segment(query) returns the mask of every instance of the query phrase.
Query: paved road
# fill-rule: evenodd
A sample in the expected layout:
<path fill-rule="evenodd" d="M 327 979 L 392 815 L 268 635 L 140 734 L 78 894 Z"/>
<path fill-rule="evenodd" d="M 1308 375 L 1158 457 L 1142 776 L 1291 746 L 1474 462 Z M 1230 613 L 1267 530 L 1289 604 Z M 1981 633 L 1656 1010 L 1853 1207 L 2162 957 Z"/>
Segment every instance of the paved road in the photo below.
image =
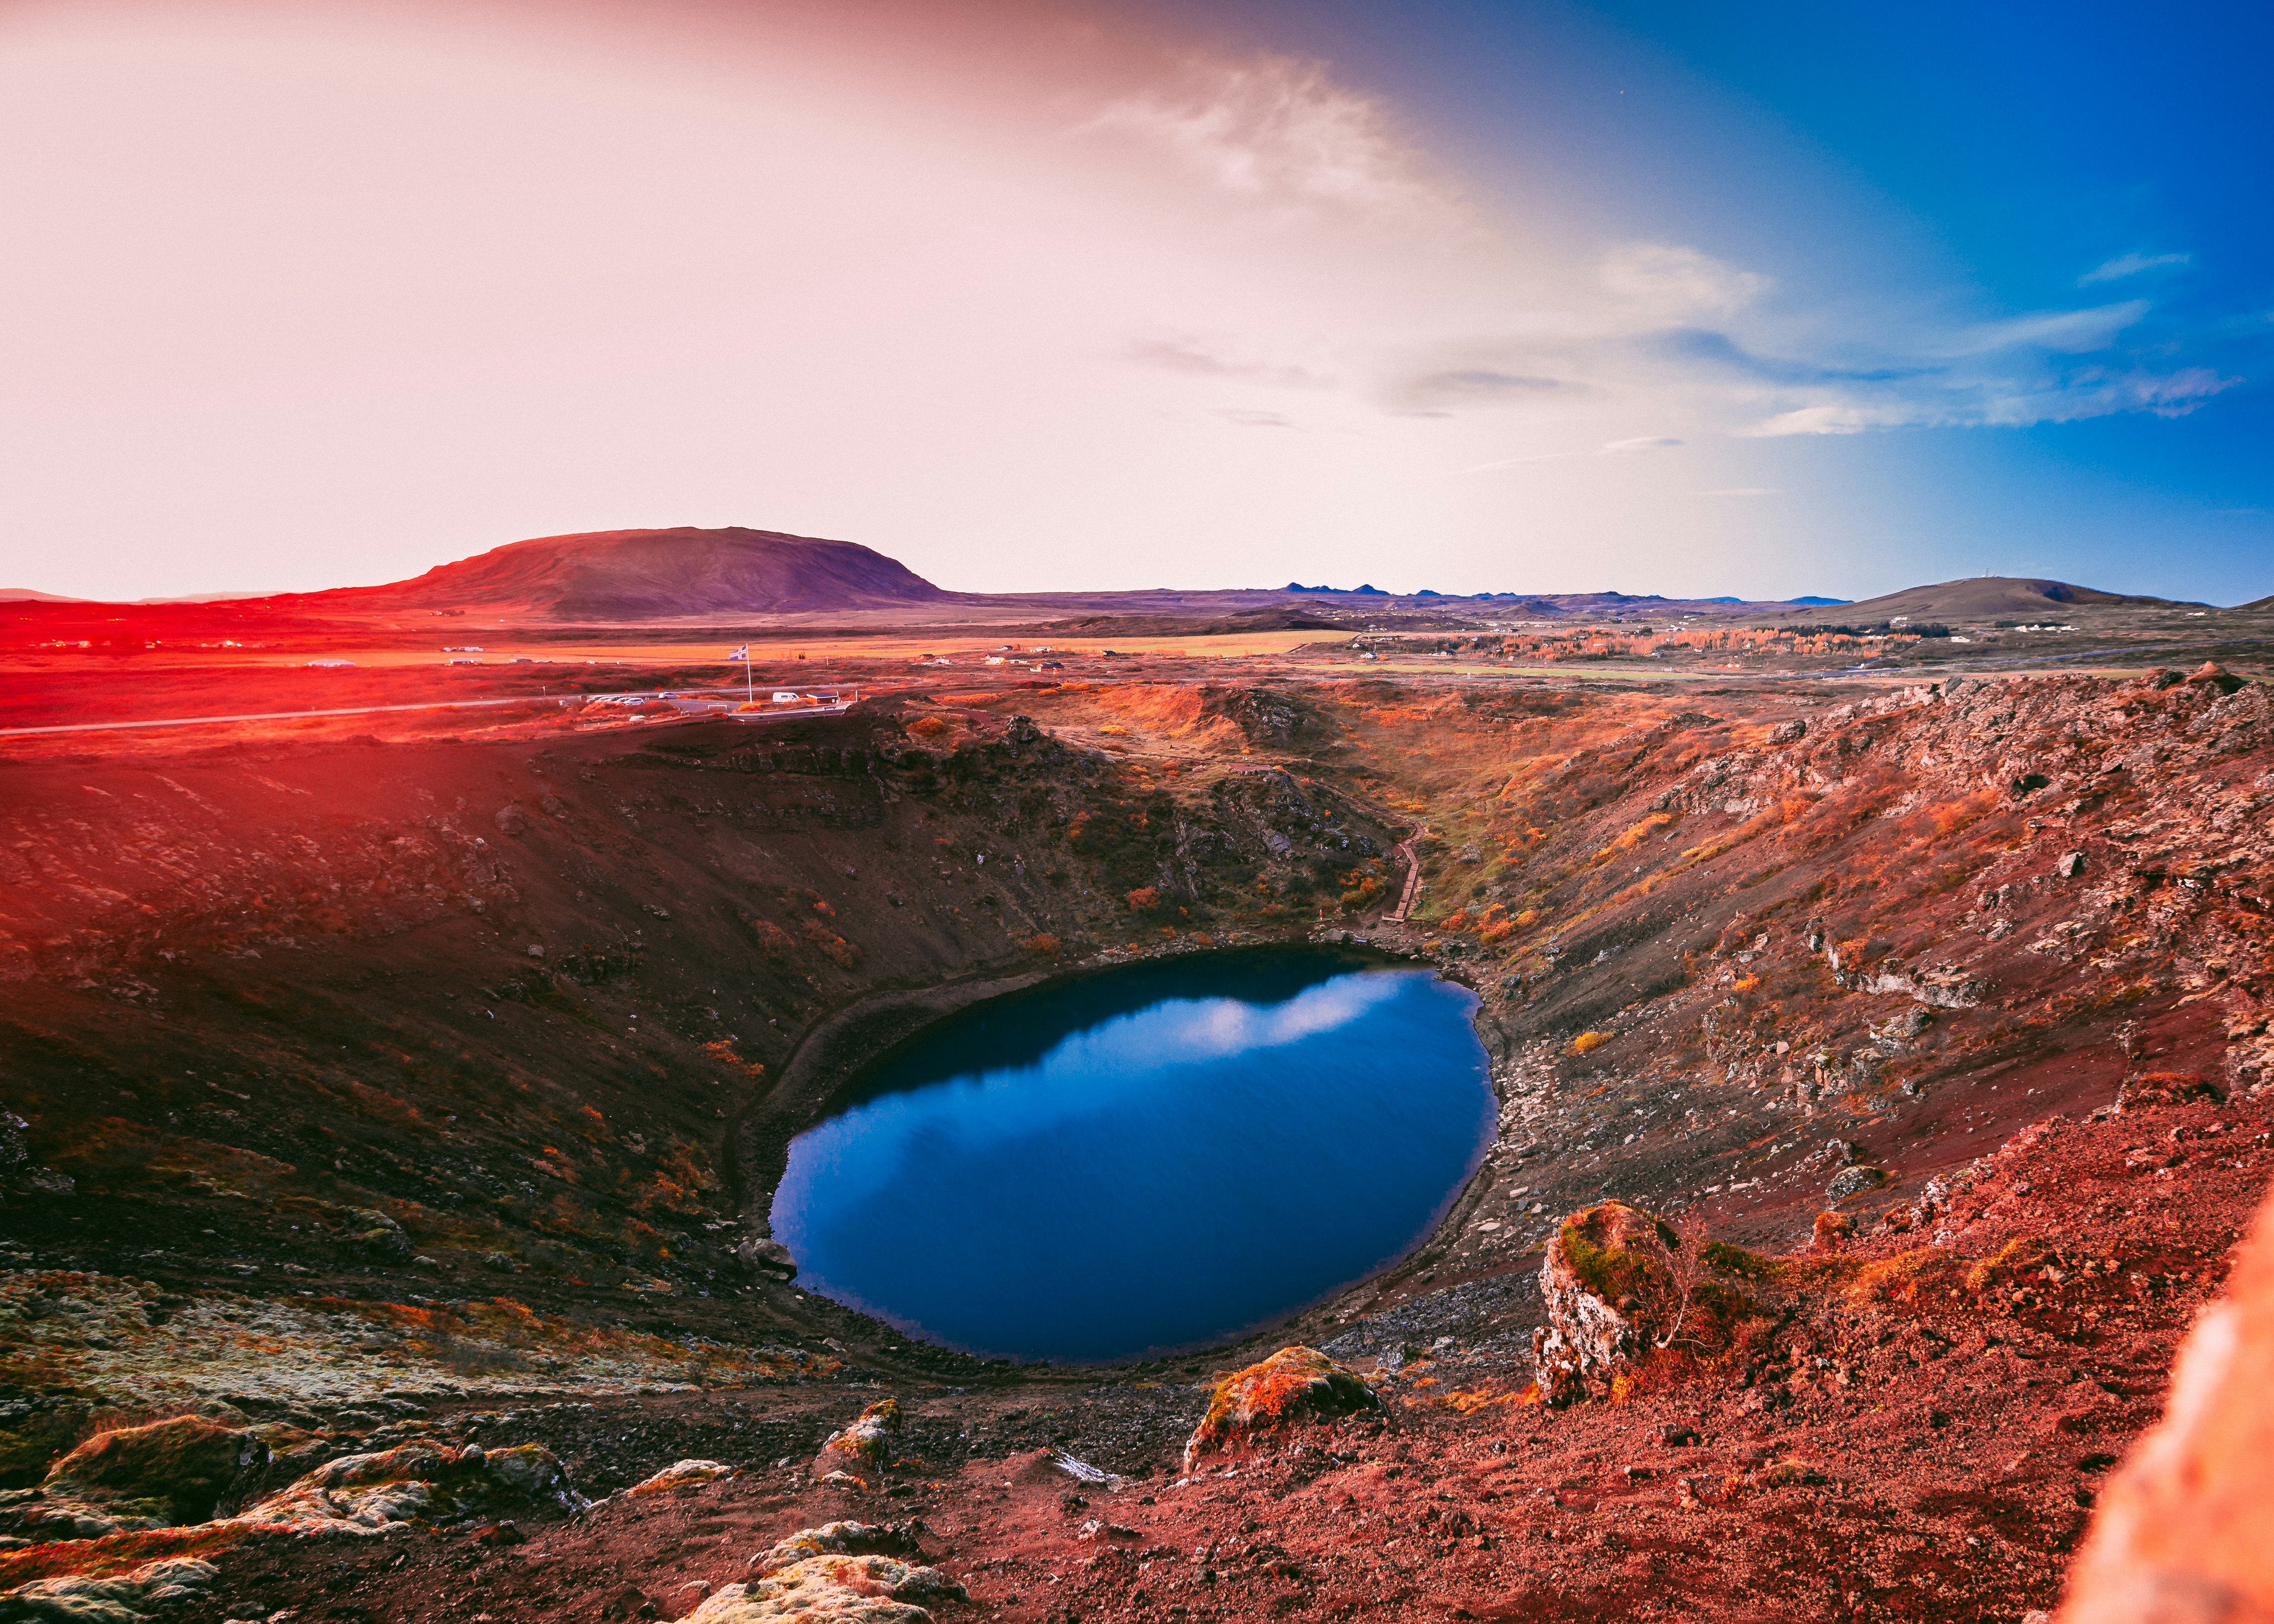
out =
<path fill-rule="evenodd" d="M 0 738 L 139 729 L 234 724 L 408 711 L 573 703 L 574 700 L 521 697 L 345 707 L 268 713 L 252 713 L 0 728 Z M 737 712 L 731 708 L 735 702 L 674 702 L 685 714 L 712 713 L 727 715 L 738 721 L 749 722 L 840 712 L 848 707 L 845 703 L 820 706 L 790 707 L 760 712 Z M 636 702 L 660 697 L 660 691 L 584 695 L 585 702 Z"/>

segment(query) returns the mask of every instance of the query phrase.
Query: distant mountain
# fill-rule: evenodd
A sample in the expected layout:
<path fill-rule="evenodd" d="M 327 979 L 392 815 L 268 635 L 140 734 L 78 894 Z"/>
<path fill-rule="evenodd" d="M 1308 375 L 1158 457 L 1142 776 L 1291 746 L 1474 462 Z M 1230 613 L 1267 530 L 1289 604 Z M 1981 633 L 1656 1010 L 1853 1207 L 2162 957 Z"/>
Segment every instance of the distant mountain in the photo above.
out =
<path fill-rule="evenodd" d="M 187 595 L 139 598 L 132 601 L 142 605 L 159 605 L 199 604 L 246 600 L 279 596 L 274 590 L 227 590 Z"/>
<path fill-rule="evenodd" d="M 886 556 L 857 544 L 737 528 L 624 530 L 540 538 L 510 544 L 398 583 L 308 595 L 296 601 L 310 605 L 358 610 L 440 608 L 503 610 L 570 620 L 602 622 L 760 613 L 843 611 L 936 603 L 954 598 Z"/>
<path fill-rule="evenodd" d="M 76 603 L 92 601 L 79 598 L 46 593 L 28 589 L 0 589 L 0 602 Z"/>
<path fill-rule="evenodd" d="M 2176 601 L 2155 597 L 2121 595 L 2054 580 L 1984 576 L 1916 587 L 1841 605 L 1843 620 L 1875 621 L 1900 615 L 1914 619 L 1977 620 L 2001 617 L 2056 615 L 2067 608 L 2090 606 L 2161 607 L 2173 605 Z"/>
<path fill-rule="evenodd" d="M 1845 605 L 1853 601 L 1811 595 L 1797 597 L 1788 601 L 1796 604 L 1811 606 L 1834 606 Z"/>

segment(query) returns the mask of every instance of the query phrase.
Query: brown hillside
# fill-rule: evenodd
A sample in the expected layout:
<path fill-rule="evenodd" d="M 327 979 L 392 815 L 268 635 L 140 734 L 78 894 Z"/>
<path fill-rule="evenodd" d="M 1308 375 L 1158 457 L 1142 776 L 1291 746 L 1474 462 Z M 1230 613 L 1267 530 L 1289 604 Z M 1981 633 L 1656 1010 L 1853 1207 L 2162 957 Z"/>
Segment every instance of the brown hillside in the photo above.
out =
<path fill-rule="evenodd" d="M 2048 579 L 1983 576 L 1916 587 L 1830 609 L 1794 610 L 1781 617 L 1788 620 L 1818 620 L 1832 617 L 1856 623 L 1901 615 L 1918 619 L 1970 620 L 2016 615 L 2046 615 L 2077 607 L 2164 607 L 2174 601 L 2149 596 L 2127 596 Z"/>

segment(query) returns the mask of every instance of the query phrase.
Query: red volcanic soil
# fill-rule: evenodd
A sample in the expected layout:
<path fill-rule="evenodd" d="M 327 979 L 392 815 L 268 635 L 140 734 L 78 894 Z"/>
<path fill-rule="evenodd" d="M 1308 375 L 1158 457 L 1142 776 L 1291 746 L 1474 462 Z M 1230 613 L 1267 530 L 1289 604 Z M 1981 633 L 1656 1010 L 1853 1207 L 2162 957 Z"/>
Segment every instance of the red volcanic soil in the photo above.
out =
<path fill-rule="evenodd" d="M 588 1488 L 630 1482 L 696 1447 L 749 1462 L 738 1477 L 650 1497 L 616 1497 L 576 1517 L 520 1525 L 527 1543 L 500 1546 L 470 1527 L 373 1540 L 259 1540 L 215 1553 L 222 1576 L 177 1617 L 202 1624 L 254 1602 L 309 1618 L 572 1620 L 684 1615 L 779 1538 L 834 1520 L 923 1521 L 922 1553 L 969 1588 L 971 1603 L 932 1605 L 940 1620 L 1215 1619 L 1928 1620 L 2016 1620 L 2059 1604 L 2062 1575 L 2112 1465 L 2159 1411 L 2174 1346 L 2210 1298 L 2273 1162 L 2267 1111 L 2193 1102 L 2041 1123 L 1985 1162 L 1980 1177 L 1924 1230 L 1777 1261 L 1775 1326 L 1732 1368 L 1649 1370 L 1627 1400 L 1551 1410 L 1532 1401 L 1524 1369 L 1455 1338 L 1389 1372 L 1367 1364 L 1388 1411 L 1283 1431 L 1262 1451 L 1209 1456 L 1185 1477 L 1167 1432 L 1112 1490 L 1076 1483 L 1047 1449 L 975 1459 L 972 1439 L 1041 1428 L 1077 1455 L 1097 1454 L 1076 1402 L 1028 1418 L 1034 1399 L 894 1383 L 912 1420 L 887 1482 L 864 1491 L 819 1485 L 804 1470 L 813 1436 L 737 1440 L 748 1405 L 695 1397 L 527 1412 L 506 1428 L 462 1416 L 444 1433 L 551 1444 Z M 813 1428 L 847 1422 L 873 1390 L 797 1397 Z M 785 1466 L 750 1459 L 752 1443 L 796 1457 Z M 1141 1399 L 1125 1377 L 1090 1392 Z"/>

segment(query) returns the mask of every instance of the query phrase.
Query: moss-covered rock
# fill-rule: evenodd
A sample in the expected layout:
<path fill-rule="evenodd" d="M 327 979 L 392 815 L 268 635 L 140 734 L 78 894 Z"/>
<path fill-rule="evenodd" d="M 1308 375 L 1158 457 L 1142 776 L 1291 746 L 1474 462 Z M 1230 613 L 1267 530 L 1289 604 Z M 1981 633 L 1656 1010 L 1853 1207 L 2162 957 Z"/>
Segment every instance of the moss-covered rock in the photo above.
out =
<path fill-rule="evenodd" d="M 1215 1388 L 1208 1411 L 1189 1439 L 1183 1455 L 1186 1470 L 1209 1451 L 1233 1447 L 1261 1433 L 1306 1420 L 1328 1420 L 1381 1406 L 1375 1395 L 1356 1374 L 1314 1349 L 1294 1345 L 1231 1375 Z"/>
<path fill-rule="evenodd" d="M 105 1431 L 80 1443 L 55 1462 L 37 1488 L 0 1494 L 0 1530 L 40 1538 L 90 1538 L 109 1533 L 172 1527 L 207 1521 L 241 1475 L 267 1462 L 269 1451 L 252 1432 L 205 1417 L 183 1416 L 146 1425 Z"/>
<path fill-rule="evenodd" d="M 245 1512 L 237 1521 L 263 1531 L 298 1534 L 372 1534 L 414 1519 L 447 1523 L 507 1511 L 575 1510 L 586 1503 L 571 1487 L 567 1472 L 550 1451 L 534 1445 L 486 1450 L 477 1445 L 460 1448 L 417 1440 L 384 1451 L 346 1456 L 318 1468 Z"/>

